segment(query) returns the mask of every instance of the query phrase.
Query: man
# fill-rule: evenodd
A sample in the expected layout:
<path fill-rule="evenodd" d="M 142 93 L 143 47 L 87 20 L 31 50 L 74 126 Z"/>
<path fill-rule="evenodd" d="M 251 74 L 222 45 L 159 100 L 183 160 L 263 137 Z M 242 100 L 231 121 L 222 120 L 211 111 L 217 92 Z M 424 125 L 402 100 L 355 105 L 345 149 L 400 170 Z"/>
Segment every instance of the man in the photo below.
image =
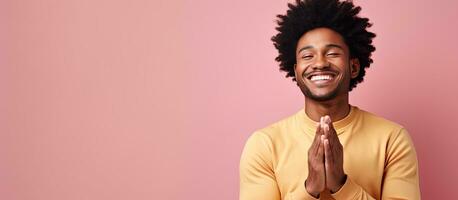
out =
<path fill-rule="evenodd" d="M 280 62 L 280 69 L 288 73 L 285 77 L 292 77 L 304 94 L 305 106 L 298 113 L 253 133 L 247 141 L 240 160 L 240 200 L 281 200 L 334 199 L 341 200 L 394 199 L 420 199 L 417 158 L 413 144 L 406 130 L 399 125 L 350 105 L 348 94 L 358 83 L 362 82 L 365 72 L 372 62 L 371 55 L 375 49 L 371 41 L 376 35 L 366 30 L 371 25 L 367 18 L 362 18 L 357 15 L 361 9 L 350 1 L 326 0 L 297 0 L 295 4 L 290 4 L 286 15 L 278 15 L 278 34 L 271 39 L 280 53 L 276 60 Z"/>

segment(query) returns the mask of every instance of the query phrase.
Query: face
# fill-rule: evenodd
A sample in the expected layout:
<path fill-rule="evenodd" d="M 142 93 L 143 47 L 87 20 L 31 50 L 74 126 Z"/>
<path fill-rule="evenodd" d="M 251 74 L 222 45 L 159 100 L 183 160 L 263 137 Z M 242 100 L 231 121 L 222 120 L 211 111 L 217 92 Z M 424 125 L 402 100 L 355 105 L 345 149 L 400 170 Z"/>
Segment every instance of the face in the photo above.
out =
<path fill-rule="evenodd" d="M 316 101 L 326 101 L 334 99 L 339 96 L 348 94 L 351 79 L 357 77 L 360 67 L 357 59 L 350 59 L 349 50 L 342 37 L 339 33 L 327 28 L 317 28 L 307 32 L 299 39 L 296 50 L 296 56 L 295 75 L 297 83 L 304 95 L 309 98 Z"/>

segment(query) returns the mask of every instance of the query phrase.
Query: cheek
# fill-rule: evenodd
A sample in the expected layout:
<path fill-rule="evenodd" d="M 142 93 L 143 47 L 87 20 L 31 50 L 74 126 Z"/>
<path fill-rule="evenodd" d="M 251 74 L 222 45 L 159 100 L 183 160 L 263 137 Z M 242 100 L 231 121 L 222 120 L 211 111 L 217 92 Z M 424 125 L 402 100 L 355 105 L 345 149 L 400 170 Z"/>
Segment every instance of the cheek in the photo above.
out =
<path fill-rule="evenodd" d="M 297 70 L 302 71 L 306 70 L 308 67 L 309 66 L 313 65 L 312 64 L 312 62 L 311 61 L 307 61 L 301 60 L 302 61 L 298 62 L 297 66 Z"/>
<path fill-rule="evenodd" d="M 347 75 L 351 75 L 351 71 L 350 64 L 348 61 L 344 60 L 339 60 L 339 61 L 334 63 L 335 65 L 333 66 L 337 66 L 339 69 L 338 69 L 341 73 L 345 73 Z"/>
<path fill-rule="evenodd" d="M 294 73 L 296 76 L 296 77 L 301 73 L 303 69 L 302 66 L 298 65 L 294 68 Z"/>
<path fill-rule="evenodd" d="M 296 77 L 298 77 L 302 76 L 303 73 L 305 69 L 304 67 L 299 65 L 300 66 L 296 66 L 295 71 L 294 69 Z"/>

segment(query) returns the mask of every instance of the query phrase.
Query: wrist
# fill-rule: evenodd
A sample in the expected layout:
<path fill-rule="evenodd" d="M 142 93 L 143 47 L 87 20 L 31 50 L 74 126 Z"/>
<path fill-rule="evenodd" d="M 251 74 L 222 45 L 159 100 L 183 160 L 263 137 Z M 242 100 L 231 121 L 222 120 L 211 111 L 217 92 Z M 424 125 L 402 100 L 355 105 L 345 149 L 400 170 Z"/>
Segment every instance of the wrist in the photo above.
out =
<path fill-rule="evenodd" d="M 320 192 L 310 187 L 312 186 L 308 185 L 307 184 L 307 179 L 304 183 L 304 187 L 305 187 L 307 193 L 315 198 L 317 198 L 318 199 L 320 195 Z"/>
<path fill-rule="evenodd" d="M 344 175 L 341 180 L 340 180 L 338 185 L 331 189 L 330 190 L 331 193 L 335 193 L 341 189 L 345 183 L 347 179 L 347 175 L 345 173 Z"/>

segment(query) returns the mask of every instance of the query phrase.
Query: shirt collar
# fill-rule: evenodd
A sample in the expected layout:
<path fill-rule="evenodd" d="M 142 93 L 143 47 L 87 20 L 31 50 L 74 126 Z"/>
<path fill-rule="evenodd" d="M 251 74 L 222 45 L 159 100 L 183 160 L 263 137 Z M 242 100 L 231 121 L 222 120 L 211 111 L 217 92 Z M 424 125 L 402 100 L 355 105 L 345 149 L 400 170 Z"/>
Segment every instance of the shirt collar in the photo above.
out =
<path fill-rule="evenodd" d="M 310 134 L 314 136 L 317 128 L 318 122 L 313 120 L 310 118 L 308 116 L 305 112 L 305 108 L 302 108 L 296 115 L 297 124 L 305 133 Z M 333 122 L 333 125 L 338 135 L 343 133 L 346 128 L 347 127 L 355 120 L 359 112 L 360 111 L 358 107 L 350 105 L 350 112 L 343 119 Z"/>

